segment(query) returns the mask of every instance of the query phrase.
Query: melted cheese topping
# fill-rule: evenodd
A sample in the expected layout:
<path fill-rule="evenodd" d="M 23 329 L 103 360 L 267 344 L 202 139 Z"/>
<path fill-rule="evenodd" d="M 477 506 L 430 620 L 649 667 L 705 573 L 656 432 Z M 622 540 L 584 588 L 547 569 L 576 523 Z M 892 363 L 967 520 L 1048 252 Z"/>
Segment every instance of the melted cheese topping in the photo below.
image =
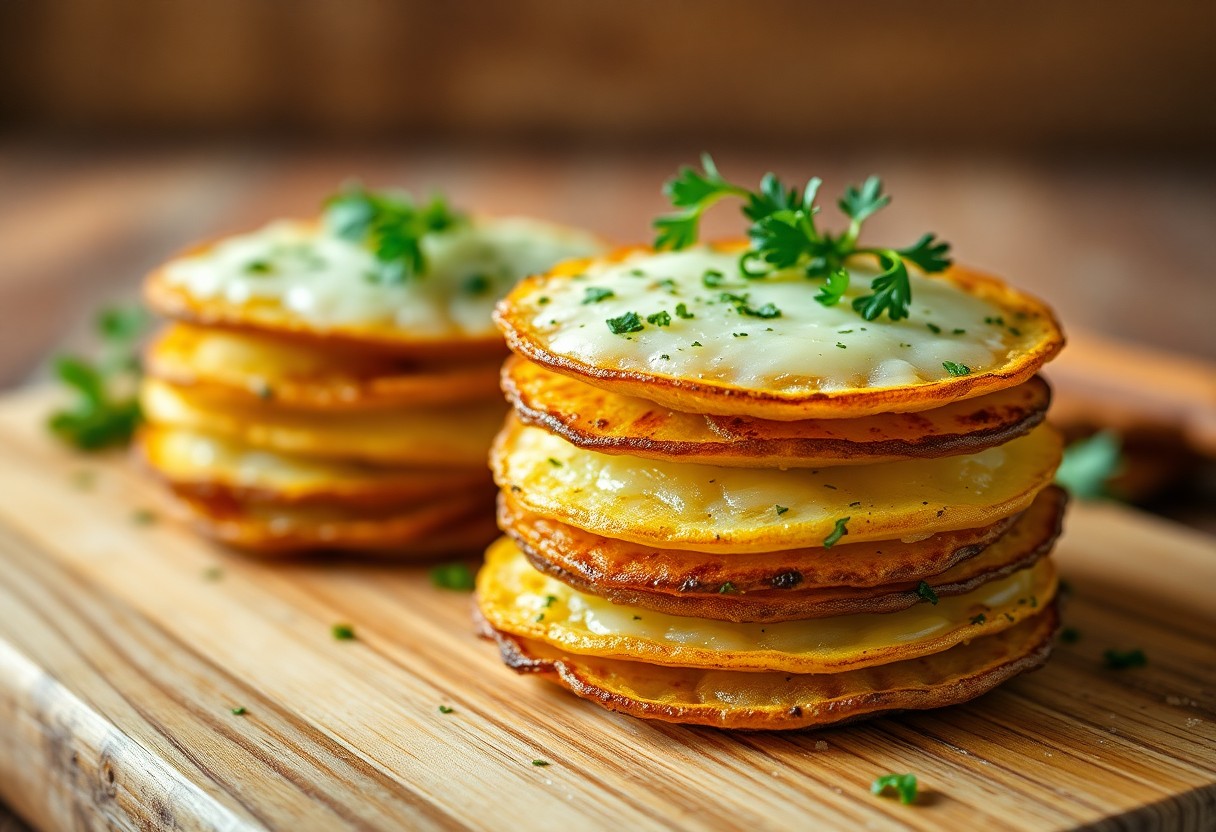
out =
<path fill-rule="evenodd" d="M 1000 631 L 1042 610 L 1056 593 L 1055 567 L 1047 559 L 1002 579 L 991 581 L 968 593 L 886 614 L 862 614 L 772 623 L 740 623 L 674 616 L 614 603 L 604 598 L 582 593 L 557 580 L 535 571 L 511 541 L 501 539 L 487 554 L 487 564 L 477 584 L 483 614 L 498 629 L 529 638 L 536 638 L 575 653 L 608 656 L 670 665 L 801 672 L 832 672 L 936 653 L 968 639 Z M 971 622 L 982 612 L 984 621 Z"/>
<path fill-rule="evenodd" d="M 1005 364 L 1013 344 L 1010 330 L 995 322 L 1010 313 L 945 281 L 912 274 L 911 318 L 900 321 L 865 321 L 850 307 L 853 298 L 870 293 L 871 272 L 854 271 L 849 292 L 837 305 L 826 307 L 813 300 L 820 282 L 789 271 L 754 280 L 741 276 L 737 254 L 698 248 L 679 252 L 639 253 L 618 262 L 596 261 L 580 277 L 546 280 L 522 300 L 532 309 L 530 322 L 548 350 L 592 366 L 717 382 L 750 389 L 770 389 L 795 394 L 858 388 L 886 388 L 948 379 L 944 361 L 966 365 L 975 373 Z M 639 332 L 615 334 L 605 321 L 635 311 L 646 327 Z M 763 312 L 771 304 L 781 315 L 765 318 L 739 311 L 742 307 Z M 588 289 L 610 290 L 613 296 L 587 303 Z M 647 322 L 647 317 L 664 311 L 671 317 L 668 326 Z M 703 282 L 708 271 L 722 274 L 720 285 L 709 287 Z M 680 317 L 675 307 L 682 302 L 690 317 Z"/>
<path fill-rule="evenodd" d="M 421 244 L 428 265 L 426 274 L 392 286 L 368 278 L 376 273 L 377 260 L 367 247 L 333 235 L 322 224 L 291 221 L 278 221 L 254 232 L 226 238 L 204 251 L 172 261 L 163 269 L 166 282 L 183 288 L 196 297 L 240 305 L 253 300 L 272 301 L 314 325 L 390 325 L 427 335 L 481 335 L 492 333 L 491 312 L 496 301 L 521 277 L 546 271 L 561 260 L 597 253 L 602 245 L 591 235 L 524 218 L 479 220 L 424 237 Z M 250 270 L 253 263 L 269 264 L 269 271 Z"/>
<path fill-rule="evenodd" d="M 492 458 L 497 483 L 531 511 L 609 537 L 672 548 L 717 552 L 750 552 L 821 546 L 839 518 L 848 517 L 846 543 L 897 538 L 921 539 L 935 532 L 979 527 L 1024 509 L 1050 480 L 1061 456 L 1061 441 L 1053 428 L 1044 425 L 1011 442 L 973 454 L 934 459 L 819 469 L 749 469 L 654 460 L 582 450 L 542 429 L 515 424 L 499 436 Z"/>

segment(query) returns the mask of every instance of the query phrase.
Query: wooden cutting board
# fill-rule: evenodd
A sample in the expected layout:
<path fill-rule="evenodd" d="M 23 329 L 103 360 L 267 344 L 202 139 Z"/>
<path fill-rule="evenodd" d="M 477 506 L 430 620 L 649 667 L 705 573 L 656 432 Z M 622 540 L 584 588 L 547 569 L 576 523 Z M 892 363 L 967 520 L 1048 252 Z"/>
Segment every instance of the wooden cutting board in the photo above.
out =
<path fill-rule="evenodd" d="M 57 447 L 41 428 L 50 397 L 38 391 L 0 401 L 0 797 L 39 828 L 142 829 L 487 828 L 541 830 L 908 828 L 931 830 L 1056 829 L 1092 824 L 1113 828 L 1216 829 L 1216 545 L 1211 539 L 1113 505 L 1076 505 L 1057 556 L 1074 593 L 1065 620 L 1082 634 L 1077 644 L 1060 645 L 1050 665 L 964 707 L 904 715 L 813 734 L 735 734 L 641 722 L 608 713 L 536 679 L 517 677 L 502 667 L 492 646 L 471 636 L 468 595 L 431 587 L 425 569 L 351 563 L 260 563 L 203 542 L 170 517 L 158 494 L 122 457 L 83 457 Z M 911 771 L 922 780 L 922 799 L 913 807 L 869 795 L 868 784 L 878 774 Z M 1102 667 L 1106 648 L 1143 648 L 1149 665 L 1119 672 Z M 335 641 L 330 628 L 338 621 L 354 625 L 356 640 Z"/>

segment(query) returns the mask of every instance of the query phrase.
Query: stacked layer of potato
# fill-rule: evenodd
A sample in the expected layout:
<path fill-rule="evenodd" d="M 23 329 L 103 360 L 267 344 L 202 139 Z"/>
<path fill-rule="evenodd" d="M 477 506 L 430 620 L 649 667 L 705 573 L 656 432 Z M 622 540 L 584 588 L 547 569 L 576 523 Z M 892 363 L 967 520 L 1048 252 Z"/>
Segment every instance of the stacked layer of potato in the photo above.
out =
<path fill-rule="evenodd" d="M 512 668 L 542 673 L 608 708 L 648 718 L 735 728 L 796 728 L 825 725 L 892 710 L 933 707 L 964 701 L 1045 660 L 1056 625 L 1056 574 L 1047 556 L 1059 532 L 1065 499 L 1051 483 L 1062 450 L 1058 436 L 1043 420 L 1051 394 L 1035 372 L 1063 343 L 1049 310 L 998 282 L 956 269 L 937 279 L 914 275 L 911 319 L 866 322 L 845 303 L 828 307 L 813 302 L 815 285 L 798 273 L 750 280 L 738 270 L 738 250 L 702 248 L 675 253 L 632 250 L 605 259 L 573 263 L 520 284 L 498 307 L 497 320 L 515 354 L 504 367 L 503 384 L 514 410 L 491 453 L 504 536 L 491 547 L 478 581 L 479 616 Z"/>
<path fill-rule="evenodd" d="M 492 487 L 484 457 L 504 412 L 496 379 L 503 348 L 489 318 L 493 304 L 518 278 L 572 256 L 593 253 L 599 245 L 587 235 L 529 220 L 478 220 L 424 238 L 427 272 L 393 284 L 376 279 L 377 260 L 367 247 L 332 234 L 320 223 L 281 222 L 192 251 L 160 268 L 147 282 L 146 295 L 154 310 L 175 319 L 147 348 L 141 401 L 146 423 L 137 439 L 137 452 L 179 499 L 202 532 L 230 545 L 262 554 L 336 549 L 407 558 L 476 550 L 493 537 Z"/>

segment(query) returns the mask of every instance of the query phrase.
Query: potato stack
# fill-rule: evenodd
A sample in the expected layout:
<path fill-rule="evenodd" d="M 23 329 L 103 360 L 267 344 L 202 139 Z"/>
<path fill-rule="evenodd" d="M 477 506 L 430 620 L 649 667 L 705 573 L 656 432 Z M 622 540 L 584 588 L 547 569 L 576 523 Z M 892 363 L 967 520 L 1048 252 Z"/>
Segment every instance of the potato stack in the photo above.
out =
<path fill-rule="evenodd" d="M 1057 623 L 1055 570 L 1048 556 L 1060 529 L 1065 497 L 1051 482 L 1062 452 L 1059 436 L 1043 420 L 1051 393 L 1036 371 L 1063 345 L 1059 329 L 1047 307 L 993 279 L 955 267 L 933 277 L 911 270 L 909 315 L 901 319 L 865 319 L 851 302 L 875 274 L 857 266 L 840 303 L 818 303 L 802 269 L 774 269 L 759 279 L 740 265 L 746 246 L 691 246 L 679 251 L 625 250 L 606 258 L 573 262 L 519 284 L 498 307 L 497 320 L 514 354 L 503 370 L 503 386 L 514 410 L 491 452 L 503 537 L 491 546 L 477 586 L 480 622 L 511 668 L 544 675 L 607 708 L 645 718 L 739 729 L 790 729 L 830 725 L 893 710 L 930 708 L 965 701 L 1046 660 Z"/>
<path fill-rule="evenodd" d="M 503 416 L 496 378 L 504 349 L 489 317 L 493 304 L 518 278 L 599 249 L 598 241 L 586 234 L 527 219 L 472 219 L 452 213 L 440 200 L 419 207 L 406 197 L 353 189 L 332 200 L 320 221 L 285 221 L 193 249 L 156 270 L 145 286 L 152 309 L 173 319 L 147 349 L 141 402 L 146 422 L 135 445 L 144 462 L 169 487 L 202 533 L 251 553 L 270 554 L 332 549 L 406 558 L 475 550 L 493 537 L 493 486 L 485 467 L 485 454 Z"/>

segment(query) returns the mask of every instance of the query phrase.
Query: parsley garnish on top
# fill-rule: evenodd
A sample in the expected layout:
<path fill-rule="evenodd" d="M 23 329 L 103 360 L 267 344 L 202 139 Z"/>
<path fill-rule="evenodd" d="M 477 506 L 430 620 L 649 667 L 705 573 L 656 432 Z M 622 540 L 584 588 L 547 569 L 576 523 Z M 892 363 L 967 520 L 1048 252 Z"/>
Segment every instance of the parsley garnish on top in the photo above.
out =
<path fill-rule="evenodd" d="M 352 185 L 325 202 L 325 222 L 337 236 L 367 245 L 376 257 L 378 270 L 371 275 L 375 281 L 384 284 L 400 284 L 412 277 L 425 274 L 427 263 L 420 243 L 426 234 L 447 230 L 466 221 L 464 216 L 452 210 L 441 196 L 435 195 L 425 204 L 416 204 L 410 194 L 368 190 L 359 185 Z"/>
<path fill-rule="evenodd" d="M 683 249 L 697 243 L 700 219 L 705 210 L 725 197 L 737 197 L 745 201 L 742 211 L 751 224 L 747 232 L 752 245 L 739 261 L 744 277 L 759 279 L 781 269 L 801 269 L 807 277 L 826 280 L 815 300 L 828 307 L 841 301 L 851 280 L 845 264 L 857 257 L 872 257 L 883 271 L 870 282 L 871 293 L 853 299 L 852 306 L 866 320 L 876 320 L 885 313 L 892 322 L 908 317 L 911 298 L 908 262 L 928 273 L 943 271 L 951 264 L 948 245 L 929 232 L 907 248 L 863 247 L 857 244 L 863 222 L 890 202 L 878 177 L 871 176 L 859 187 L 849 186 L 837 204 L 850 222 L 845 230 L 836 235 L 819 229 L 813 219 L 820 209 L 815 203 L 821 179 L 811 178 L 801 192 L 787 187 L 771 172 L 763 177 L 757 192 L 723 179 L 709 154 L 703 154 L 701 172 L 686 166 L 664 185 L 664 192 L 678 211 L 655 219 L 655 249 Z"/>
<path fill-rule="evenodd" d="M 102 339 L 101 355 L 96 361 L 77 356 L 60 356 L 54 364 L 55 375 L 74 393 L 74 400 L 68 407 L 52 412 L 47 424 L 51 431 L 62 440 L 82 450 L 91 451 L 127 444 L 142 418 L 134 390 L 138 377 L 137 344 L 150 322 L 149 316 L 138 306 L 103 310 L 95 324 Z"/>
<path fill-rule="evenodd" d="M 917 776 L 907 772 L 906 774 L 888 774 L 877 777 L 871 784 L 871 794 L 881 795 L 889 789 L 896 791 L 902 804 L 912 804 L 916 799 L 918 788 Z"/>

